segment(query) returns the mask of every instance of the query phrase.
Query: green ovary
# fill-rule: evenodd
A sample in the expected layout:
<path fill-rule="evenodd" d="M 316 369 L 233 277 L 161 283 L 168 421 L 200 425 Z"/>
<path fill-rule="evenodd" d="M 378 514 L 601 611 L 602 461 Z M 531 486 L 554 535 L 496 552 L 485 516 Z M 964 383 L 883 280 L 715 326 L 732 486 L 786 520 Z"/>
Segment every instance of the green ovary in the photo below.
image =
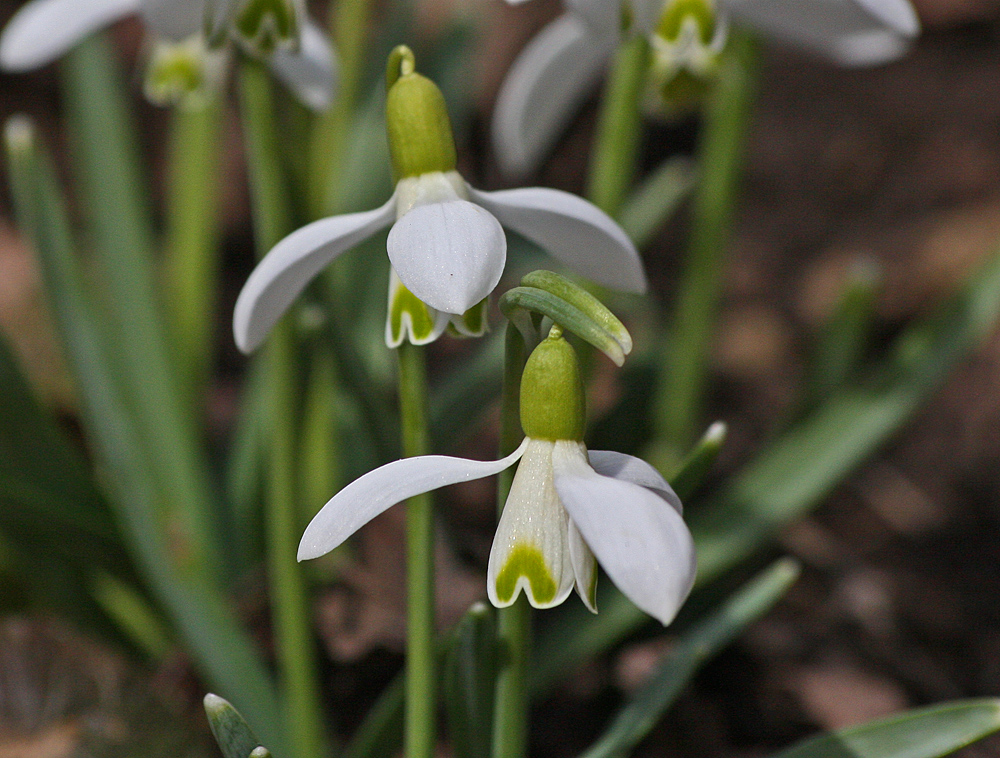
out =
<path fill-rule="evenodd" d="M 531 596 L 535 604 L 544 606 L 552 602 L 557 594 L 557 585 L 548 569 L 541 551 L 535 546 L 522 544 L 513 548 L 496 580 L 496 592 L 498 600 L 504 604 L 512 601 L 519 579 L 523 577 L 528 580 Z"/>

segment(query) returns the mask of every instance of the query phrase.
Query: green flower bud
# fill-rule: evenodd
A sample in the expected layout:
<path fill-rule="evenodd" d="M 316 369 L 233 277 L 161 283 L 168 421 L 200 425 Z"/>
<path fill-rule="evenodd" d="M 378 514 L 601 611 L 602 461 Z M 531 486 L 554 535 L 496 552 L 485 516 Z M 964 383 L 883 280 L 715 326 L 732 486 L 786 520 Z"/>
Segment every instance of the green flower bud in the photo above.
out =
<path fill-rule="evenodd" d="M 387 69 L 387 89 L 386 118 L 389 146 L 396 180 L 418 176 L 431 172 L 448 172 L 456 169 L 457 157 L 450 121 L 442 92 L 432 81 L 415 72 L 414 56 L 408 47 L 401 45 L 394 49 L 389 58 Z"/>
<path fill-rule="evenodd" d="M 520 394 L 520 414 L 523 431 L 529 438 L 554 441 L 561 440 L 583 441 L 586 417 L 584 388 L 578 360 L 574 349 L 562 336 L 562 328 L 554 326 L 546 339 L 539 344 L 528 358 L 522 376 Z"/>

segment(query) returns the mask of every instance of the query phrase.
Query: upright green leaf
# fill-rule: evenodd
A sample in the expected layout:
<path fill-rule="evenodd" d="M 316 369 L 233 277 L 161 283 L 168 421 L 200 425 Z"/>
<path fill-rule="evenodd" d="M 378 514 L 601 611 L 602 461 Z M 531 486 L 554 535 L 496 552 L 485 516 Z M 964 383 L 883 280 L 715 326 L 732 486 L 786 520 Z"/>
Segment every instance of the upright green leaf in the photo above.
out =
<path fill-rule="evenodd" d="M 947 755 L 1000 730 L 1000 699 L 985 699 L 954 701 L 914 710 L 807 740 L 777 754 L 771 758 L 938 758 Z"/>
<path fill-rule="evenodd" d="M 495 615 L 492 608 L 481 601 L 472 606 L 456 627 L 446 653 L 442 674 L 445 703 L 452 749 L 457 758 L 489 758 L 491 752 L 494 697 L 498 656 Z"/>
<path fill-rule="evenodd" d="M 214 575 L 179 557 L 161 520 L 162 504 L 166 496 L 150 459 L 160 452 L 143 446 L 137 424 L 118 384 L 119 380 L 108 357 L 112 334 L 95 314 L 75 252 L 65 209 L 49 159 L 39 152 L 31 125 L 22 119 L 8 124 L 6 134 L 18 222 L 31 236 L 39 255 L 45 282 L 80 396 L 84 428 L 103 473 L 103 482 L 124 531 L 135 562 L 179 630 L 201 671 L 212 684 L 230 695 L 253 720 L 267 740 L 275 745 L 283 744 L 280 711 L 273 685 L 253 643 L 239 625 Z"/>
<path fill-rule="evenodd" d="M 212 733 L 225 758 L 248 758 L 260 744 L 252 730 L 240 713 L 226 700 L 210 692 L 203 698 L 203 704 Z"/>
<path fill-rule="evenodd" d="M 750 624 L 767 612 L 784 594 L 800 574 L 796 561 L 786 559 L 777 562 L 738 591 L 721 606 L 682 637 L 677 646 L 671 649 L 650 679 L 619 713 L 604 734 L 583 754 L 583 758 L 617 758 L 625 755 L 645 737 L 699 669 L 732 641 Z"/>

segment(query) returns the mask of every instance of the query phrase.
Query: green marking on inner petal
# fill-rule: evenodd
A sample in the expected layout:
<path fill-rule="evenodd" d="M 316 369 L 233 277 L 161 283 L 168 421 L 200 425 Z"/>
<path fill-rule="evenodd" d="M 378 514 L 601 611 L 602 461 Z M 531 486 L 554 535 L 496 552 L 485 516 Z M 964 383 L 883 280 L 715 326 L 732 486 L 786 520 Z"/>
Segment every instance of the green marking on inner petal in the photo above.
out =
<path fill-rule="evenodd" d="M 669 42 L 673 42 L 677 40 L 687 19 L 692 18 L 696 21 L 702 44 L 709 44 L 714 36 L 716 19 L 714 8 L 714 3 L 709 0 L 671 0 L 667 4 L 656 29 L 656 34 Z"/>
<path fill-rule="evenodd" d="M 235 26 L 239 34 L 263 53 L 270 53 L 281 43 L 294 39 L 298 33 L 298 20 L 293 0 L 246 0 L 235 20 Z"/>
<path fill-rule="evenodd" d="M 512 601 L 519 579 L 523 576 L 530 583 L 531 595 L 536 604 L 543 605 L 551 603 L 555 598 L 558 587 L 547 566 L 542 552 L 534 545 L 519 544 L 514 547 L 496 578 L 496 594 L 500 602 L 507 603 Z"/>
<path fill-rule="evenodd" d="M 202 61 L 186 47 L 160 50 L 154 55 L 147 69 L 144 85 L 144 90 L 149 100 L 155 103 L 163 105 L 177 102 L 186 96 L 199 90 L 204 85 L 204 74 Z"/>
<path fill-rule="evenodd" d="M 411 341 L 416 343 L 425 342 L 431 338 L 435 325 L 435 320 L 429 310 L 428 306 L 411 293 L 404 285 L 400 284 L 395 288 L 391 298 L 388 317 L 393 344 L 400 344 L 405 337 L 404 330 L 404 314 L 409 314 Z"/>
<path fill-rule="evenodd" d="M 450 335 L 457 337 L 482 337 L 488 329 L 487 317 L 488 301 L 488 296 L 460 316 L 452 316 L 448 328 Z"/>

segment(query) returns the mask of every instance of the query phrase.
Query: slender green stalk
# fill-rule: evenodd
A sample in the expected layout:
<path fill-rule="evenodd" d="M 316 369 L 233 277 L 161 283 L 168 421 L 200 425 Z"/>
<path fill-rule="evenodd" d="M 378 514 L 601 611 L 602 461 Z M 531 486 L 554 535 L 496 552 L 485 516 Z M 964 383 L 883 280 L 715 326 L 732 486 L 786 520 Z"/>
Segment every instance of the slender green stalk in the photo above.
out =
<path fill-rule="evenodd" d="M 339 0 L 330 6 L 330 25 L 333 30 L 340 66 L 337 98 L 332 108 L 317 122 L 312 136 L 309 184 L 309 211 L 312 218 L 319 218 L 337 211 L 340 205 L 341 175 L 337 168 L 343 165 L 343 159 L 355 113 L 365 55 L 365 46 L 371 10 L 371 0 Z"/>
<path fill-rule="evenodd" d="M 296 560 L 300 526 L 296 487 L 297 391 L 295 338 L 287 317 L 278 323 L 269 338 L 265 398 L 269 431 L 269 461 L 266 510 L 269 579 L 278 659 L 285 699 L 285 711 L 295 755 L 299 758 L 312 758 L 323 754 L 325 744 L 323 711 L 318 684 L 315 646 L 311 628 L 305 579 Z M 274 117 L 273 94 L 268 72 L 258 61 L 244 61 L 240 74 L 241 101 L 248 152 L 257 252 L 264 253 L 292 229 L 292 216 L 278 144 L 278 132 Z"/>
<path fill-rule="evenodd" d="M 431 496 L 425 493 L 407 500 L 408 557 L 407 563 L 408 607 L 404 754 L 409 758 L 431 758 L 434 753 L 436 737 L 436 657 L 434 633 L 434 528 Z M 426 370 L 423 348 L 404 342 L 398 349 L 399 387 L 402 445 L 405 458 L 429 453 Z"/>
<path fill-rule="evenodd" d="M 617 216 L 623 205 L 634 176 L 640 139 L 641 119 L 639 104 L 650 59 L 650 47 L 648 39 L 642 35 L 638 35 L 619 47 L 610 72 L 604 94 L 592 153 L 587 194 L 590 200 L 611 216 Z"/>
<path fill-rule="evenodd" d="M 695 193 L 690 241 L 680 286 L 669 349 L 663 350 L 662 382 L 657 400 L 657 439 L 672 449 L 675 462 L 693 440 L 701 414 L 708 354 L 713 333 L 734 208 L 742 172 L 745 144 L 756 88 L 758 60 L 756 41 L 743 34 L 733 33 L 717 87 L 707 108 L 699 150 L 700 183 Z"/>
<path fill-rule="evenodd" d="M 217 99 L 209 98 L 203 103 L 174 109 L 170 140 L 168 175 L 166 262 L 167 307 L 176 359 L 179 364 L 177 374 L 190 399 L 199 404 L 210 371 L 212 356 L 212 337 L 215 332 L 215 294 L 217 287 L 218 181 L 221 105 Z"/>
<path fill-rule="evenodd" d="M 504 654 L 497 678 L 492 758 L 524 758 L 527 754 L 528 721 L 529 717 L 528 672 L 531 642 L 531 609 L 523 593 L 512 605 L 499 611 L 498 636 Z M 519 411 L 520 380 L 526 357 L 526 347 L 518 329 L 512 324 L 507 324 L 506 346 L 501 408 L 501 427 L 500 456 L 504 457 L 514 451 L 522 438 Z M 513 472 L 510 468 L 498 476 L 498 511 L 502 510 L 513 480 Z"/>

